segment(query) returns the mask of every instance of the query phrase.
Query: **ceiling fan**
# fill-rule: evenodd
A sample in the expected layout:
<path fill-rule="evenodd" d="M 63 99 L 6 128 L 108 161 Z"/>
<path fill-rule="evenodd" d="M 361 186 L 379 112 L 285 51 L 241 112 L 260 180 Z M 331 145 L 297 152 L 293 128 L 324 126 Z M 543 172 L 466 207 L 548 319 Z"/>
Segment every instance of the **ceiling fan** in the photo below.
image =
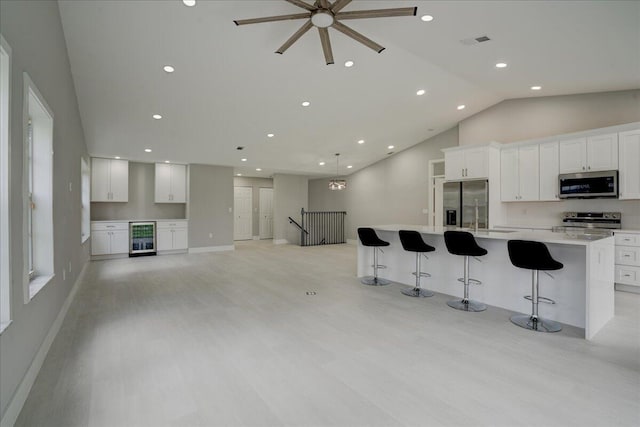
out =
<path fill-rule="evenodd" d="M 241 25 L 288 20 L 307 19 L 309 20 L 287 40 L 275 53 L 282 54 L 310 29 L 315 26 L 318 30 L 327 66 L 334 63 L 328 29 L 330 27 L 361 43 L 379 53 L 383 51 L 384 47 L 375 42 L 340 22 L 341 20 L 407 16 L 416 16 L 417 7 L 366 10 L 341 12 L 352 0 L 336 0 L 332 3 L 328 0 L 316 0 L 312 5 L 300 0 L 284 0 L 307 11 L 302 13 L 283 15 L 234 21 L 237 26 Z"/>

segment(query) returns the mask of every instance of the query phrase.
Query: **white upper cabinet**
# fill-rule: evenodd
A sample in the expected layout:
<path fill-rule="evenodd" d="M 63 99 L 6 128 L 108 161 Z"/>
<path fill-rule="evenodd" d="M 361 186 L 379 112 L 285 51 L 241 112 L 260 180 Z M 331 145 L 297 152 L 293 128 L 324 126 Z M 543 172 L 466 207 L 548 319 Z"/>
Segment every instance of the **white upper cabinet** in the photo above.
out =
<path fill-rule="evenodd" d="M 501 150 L 501 201 L 527 201 L 538 200 L 539 196 L 539 170 L 538 145 L 530 145 L 532 146 L 509 148 Z"/>
<path fill-rule="evenodd" d="M 445 180 L 475 179 L 488 177 L 489 152 L 487 147 L 480 147 L 476 148 L 472 148 L 448 151 L 445 152 Z"/>
<path fill-rule="evenodd" d="M 558 184 L 559 166 L 559 145 L 557 141 L 539 144 L 539 200 L 544 201 L 554 201 L 559 200 Z"/>
<path fill-rule="evenodd" d="M 568 140 L 561 141 L 559 145 L 559 159 L 560 157 L 559 170 L 560 173 L 570 173 L 609 170 L 614 170 L 618 169 L 618 133 L 584 137 Z"/>
<path fill-rule="evenodd" d="M 186 203 L 186 165 L 158 163 L 155 166 L 155 203 Z"/>
<path fill-rule="evenodd" d="M 640 129 L 631 131 L 619 133 L 619 199 L 640 199 Z"/>
<path fill-rule="evenodd" d="M 128 202 L 128 161 L 123 160 L 96 158 L 92 158 L 91 179 L 91 202 Z"/>

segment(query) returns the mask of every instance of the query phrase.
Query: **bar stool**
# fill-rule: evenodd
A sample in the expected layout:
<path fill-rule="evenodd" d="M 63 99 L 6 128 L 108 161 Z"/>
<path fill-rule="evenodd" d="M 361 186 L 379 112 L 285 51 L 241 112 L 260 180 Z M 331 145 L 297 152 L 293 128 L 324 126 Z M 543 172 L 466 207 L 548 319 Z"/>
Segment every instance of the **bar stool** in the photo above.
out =
<path fill-rule="evenodd" d="M 445 231 L 444 236 L 445 243 L 447 248 L 450 253 L 455 255 L 464 256 L 464 277 L 457 280 L 464 284 L 464 296 L 462 300 L 451 300 L 446 303 L 451 307 L 460 310 L 471 312 L 478 312 L 486 310 L 487 306 L 485 304 L 475 301 L 469 299 L 469 283 L 479 285 L 483 283 L 478 280 L 469 278 L 469 257 L 476 257 L 485 255 L 489 252 L 477 244 L 472 234 L 468 232 L 458 231 Z"/>
<path fill-rule="evenodd" d="M 402 245 L 405 251 L 415 252 L 416 256 L 416 271 L 412 274 L 416 276 L 416 284 L 414 288 L 410 289 L 403 289 L 401 292 L 405 295 L 413 297 L 431 297 L 435 294 L 431 291 L 421 288 L 420 283 L 420 277 L 430 277 L 430 274 L 421 271 L 421 258 L 426 253 L 435 251 L 435 248 L 425 243 L 419 232 L 410 230 L 399 230 L 399 237 Z"/>
<path fill-rule="evenodd" d="M 374 276 L 361 279 L 362 284 L 374 286 L 383 286 L 392 283 L 388 280 L 378 277 L 378 269 L 386 268 L 387 267 L 378 263 L 378 251 L 381 251 L 380 247 L 385 247 L 390 245 L 389 242 L 380 239 L 372 228 L 362 227 L 364 228 L 358 228 L 358 235 L 363 246 L 373 247 L 373 262 Z"/>
<path fill-rule="evenodd" d="M 557 322 L 551 320 L 543 319 L 538 316 L 538 303 L 541 302 L 552 304 L 556 304 L 553 300 L 539 296 L 539 270 L 545 271 L 558 270 L 563 268 L 563 264 L 553 259 L 550 254 L 546 245 L 540 242 L 521 240 L 508 240 L 508 251 L 510 259 L 513 265 L 520 268 L 532 270 L 532 295 L 523 297 L 532 301 L 532 311 L 531 315 L 523 315 L 519 314 L 511 316 L 511 322 L 523 328 L 543 332 L 557 332 L 562 329 L 561 325 Z"/>

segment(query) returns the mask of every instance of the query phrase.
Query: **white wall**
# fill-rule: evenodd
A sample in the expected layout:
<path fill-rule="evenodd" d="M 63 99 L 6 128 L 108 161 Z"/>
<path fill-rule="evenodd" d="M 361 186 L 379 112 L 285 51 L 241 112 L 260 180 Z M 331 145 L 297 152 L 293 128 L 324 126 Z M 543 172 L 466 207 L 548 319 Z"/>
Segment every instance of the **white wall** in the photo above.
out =
<path fill-rule="evenodd" d="M 300 223 L 301 217 L 300 212 L 302 208 L 308 210 L 309 191 L 308 178 L 305 176 L 282 174 L 275 174 L 273 178 L 274 197 L 273 195 L 274 216 L 273 220 L 274 242 L 279 243 L 287 242 L 293 244 L 300 244 L 300 231 L 294 225 L 289 223 L 288 216 Z"/>
<path fill-rule="evenodd" d="M 89 241 L 81 245 L 81 156 L 88 156 L 57 2 L 1 1 L 0 6 L 0 32 L 12 49 L 10 166 L 11 170 L 10 204 L 11 252 L 11 305 L 13 322 L 0 336 L 0 415 L 4 418 L 10 403 L 62 308 L 88 258 Z M 24 195 L 22 191 L 23 160 L 23 74 L 27 72 L 54 113 L 53 156 L 53 186 L 54 269 L 56 276 L 27 304 L 23 304 L 23 221 Z M 67 270 L 63 279 L 63 269 Z"/>

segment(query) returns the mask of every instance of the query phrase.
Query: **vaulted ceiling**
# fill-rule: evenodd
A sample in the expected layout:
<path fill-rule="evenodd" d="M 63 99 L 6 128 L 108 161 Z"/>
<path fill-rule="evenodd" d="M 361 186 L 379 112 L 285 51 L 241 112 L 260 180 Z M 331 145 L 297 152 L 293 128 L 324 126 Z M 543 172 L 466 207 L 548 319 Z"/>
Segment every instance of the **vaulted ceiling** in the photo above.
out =
<path fill-rule="evenodd" d="M 312 176 L 335 174 L 335 153 L 340 153 L 341 174 L 353 172 L 386 157 L 388 152 L 405 149 L 450 128 L 463 119 L 505 99 L 640 88 L 640 2 L 617 1 L 352 1 L 343 11 L 417 6 L 417 16 L 350 20 L 347 25 L 387 48 L 380 54 L 329 28 L 335 64 L 326 66 L 317 31 L 309 31 L 282 55 L 273 54 L 305 21 L 287 21 L 236 26 L 233 20 L 301 12 L 305 11 L 283 0 L 231 1 L 198 1 L 194 7 L 187 7 L 181 1 L 60 0 L 60 10 L 89 151 L 92 156 L 120 157 L 138 161 L 166 161 L 226 165 L 245 175 L 268 176 L 277 172 L 306 174 Z M 471 44 L 461 41 L 487 36 L 488 42 Z M 424 22 L 419 17 L 432 14 L 434 21 Z M 162 70 L 166 64 L 176 68 L 172 74 Z M 348 59 L 356 63 L 350 69 L 343 65 Z M 495 68 L 498 61 L 508 64 L 506 68 Z M 543 87 L 538 92 L 529 89 L 536 84 Z"/>

